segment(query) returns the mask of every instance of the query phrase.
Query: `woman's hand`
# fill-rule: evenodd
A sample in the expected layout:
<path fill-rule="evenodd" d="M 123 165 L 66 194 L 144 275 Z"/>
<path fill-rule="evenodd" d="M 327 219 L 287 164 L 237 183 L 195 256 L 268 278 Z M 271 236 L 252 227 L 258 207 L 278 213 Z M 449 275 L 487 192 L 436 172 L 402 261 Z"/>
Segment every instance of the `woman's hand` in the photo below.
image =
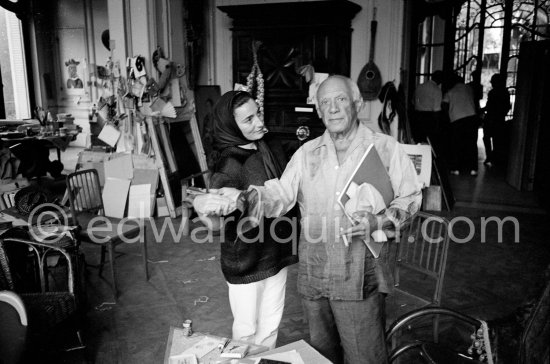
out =
<path fill-rule="evenodd" d="M 218 193 L 210 193 L 196 196 L 193 201 L 193 206 L 196 211 L 199 215 L 212 216 L 222 216 L 227 215 L 231 213 L 236 210 L 236 201 L 229 197 L 219 194 L 220 190 Z"/>

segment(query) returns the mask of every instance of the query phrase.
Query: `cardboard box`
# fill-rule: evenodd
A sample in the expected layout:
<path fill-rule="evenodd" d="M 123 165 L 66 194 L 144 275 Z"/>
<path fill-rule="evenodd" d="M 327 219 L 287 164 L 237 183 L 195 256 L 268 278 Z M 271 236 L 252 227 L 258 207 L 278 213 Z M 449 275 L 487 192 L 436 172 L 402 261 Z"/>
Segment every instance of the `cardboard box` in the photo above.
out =
<path fill-rule="evenodd" d="M 158 197 L 156 200 L 157 213 L 156 215 L 157 217 L 161 217 L 170 216 L 168 209 L 167 204 L 165 197 Z"/>
<path fill-rule="evenodd" d="M 423 201 L 422 205 L 424 211 L 442 211 L 442 195 L 441 186 L 436 185 L 432 185 L 423 189 Z"/>

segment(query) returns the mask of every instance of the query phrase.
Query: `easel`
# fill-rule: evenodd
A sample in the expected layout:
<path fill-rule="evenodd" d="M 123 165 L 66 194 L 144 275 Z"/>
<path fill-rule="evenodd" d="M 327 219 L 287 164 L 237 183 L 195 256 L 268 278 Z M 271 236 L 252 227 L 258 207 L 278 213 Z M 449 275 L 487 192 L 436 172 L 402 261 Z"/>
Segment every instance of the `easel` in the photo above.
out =
<path fill-rule="evenodd" d="M 205 171 L 208 169 L 196 119 L 193 111 L 187 120 L 177 119 L 166 119 L 162 117 L 146 117 L 146 121 L 150 138 L 155 156 L 155 163 L 158 167 L 162 186 L 166 200 L 168 210 L 170 217 L 175 218 L 181 215 L 188 216 L 188 209 L 182 204 L 185 197 L 185 191 L 182 191 L 182 179 L 186 176 L 180 176 L 175 156 L 169 136 L 169 125 L 175 123 L 188 122 L 191 133 L 191 136 L 185 135 L 187 140 L 191 139 L 193 141 L 194 153 L 198 161 L 201 170 Z M 205 183 L 208 183 L 208 176 L 204 174 Z"/>

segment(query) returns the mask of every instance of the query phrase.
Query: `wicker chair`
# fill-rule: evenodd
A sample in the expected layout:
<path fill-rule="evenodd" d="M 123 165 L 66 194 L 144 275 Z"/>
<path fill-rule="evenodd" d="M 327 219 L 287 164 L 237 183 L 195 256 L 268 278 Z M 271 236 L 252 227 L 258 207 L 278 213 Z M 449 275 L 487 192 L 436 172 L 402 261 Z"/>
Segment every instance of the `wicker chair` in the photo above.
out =
<path fill-rule="evenodd" d="M 3 233 L 0 237 L 0 290 L 9 290 L 17 293 L 21 298 L 26 308 L 29 321 L 29 334 L 37 338 L 37 342 L 46 344 L 49 340 L 41 340 L 45 338 L 53 339 L 55 330 L 67 324 L 75 328 L 79 344 L 77 348 L 83 348 L 79 329 L 78 304 L 75 292 L 74 267 L 74 258 L 77 249 L 73 239 L 65 237 L 57 241 L 39 242 L 30 239 L 29 231 L 19 228 L 13 228 Z M 67 266 L 67 289 L 63 291 L 48 292 L 49 283 L 47 273 L 47 257 L 55 254 L 65 259 Z M 38 278 L 39 287 L 32 283 L 37 281 L 33 278 Z"/>

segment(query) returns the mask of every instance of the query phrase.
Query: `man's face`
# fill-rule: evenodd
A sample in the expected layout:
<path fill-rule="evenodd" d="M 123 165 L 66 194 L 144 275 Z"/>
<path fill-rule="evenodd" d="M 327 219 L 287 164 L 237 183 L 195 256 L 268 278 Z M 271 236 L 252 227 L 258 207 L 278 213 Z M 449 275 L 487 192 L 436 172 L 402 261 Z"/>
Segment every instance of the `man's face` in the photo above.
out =
<path fill-rule="evenodd" d="M 351 130 L 357 119 L 357 112 L 356 105 L 352 98 L 352 93 L 345 81 L 337 78 L 333 78 L 328 80 L 321 85 L 317 95 L 318 103 L 317 107 L 319 116 L 322 118 L 323 122 L 330 133 L 345 133 Z"/>

